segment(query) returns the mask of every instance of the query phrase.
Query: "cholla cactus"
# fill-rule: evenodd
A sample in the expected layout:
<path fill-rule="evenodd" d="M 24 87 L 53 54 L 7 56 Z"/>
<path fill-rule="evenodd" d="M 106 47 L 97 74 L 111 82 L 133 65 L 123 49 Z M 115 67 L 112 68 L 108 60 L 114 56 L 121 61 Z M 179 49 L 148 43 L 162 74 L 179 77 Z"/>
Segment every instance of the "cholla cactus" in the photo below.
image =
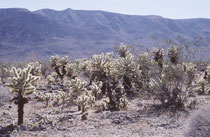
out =
<path fill-rule="evenodd" d="M 63 106 L 65 102 L 68 94 L 66 92 L 62 91 L 59 93 L 59 95 L 62 100 L 62 101 Z"/>
<path fill-rule="evenodd" d="M 42 68 L 42 64 L 41 63 L 37 61 L 38 62 L 29 62 L 29 64 L 32 68 L 31 72 L 30 73 L 35 76 L 41 76 L 42 74 L 41 70 Z"/>
<path fill-rule="evenodd" d="M 51 93 L 47 93 L 45 94 L 41 94 L 39 98 L 40 100 L 45 101 L 46 101 L 46 108 L 49 104 L 49 102 L 52 97 Z"/>
<path fill-rule="evenodd" d="M 204 77 L 201 78 L 198 82 L 198 83 L 201 87 L 201 94 L 204 94 L 205 92 L 205 87 L 209 82 L 210 84 L 210 65 L 208 65 L 206 70 L 204 74 Z M 209 90 L 207 89 L 206 89 L 207 91 Z"/>
<path fill-rule="evenodd" d="M 209 83 L 208 82 L 206 79 L 203 78 L 199 80 L 198 83 L 201 87 L 201 93 L 199 94 L 204 94 L 205 92 L 205 85 Z"/>
<path fill-rule="evenodd" d="M 129 53 L 130 55 L 130 51 L 129 51 L 127 46 L 125 46 L 122 42 L 120 45 L 121 46 L 116 48 L 116 49 L 120 57 L 125 58 Z"/>
<path fill-rule="evenodd" d="M 102 81 L 103 83 L 102 87 L 101 90 L 102 88 L 102 93 L 105 94 L 106 92 L 106 82 L 105 84 L 106 77 L 110 72 L 113 68 L 113 64 L 112 59 L 113 54 L 112 52 L 108 52 L 104 57 L 104 54 L 103 53 L 99 55 L 95 54 L 96 55 L 93 55 L 91 63 L 92 70 L 92 74 L 90 79 L 90 83 L 91 85 L 93 81 L 100 82 L 98 81 Z"/>
<path fill-rule="evenodd" d="M 180 58 L 181 53 L 180 52 L 180 48 L 174 45 L 172 45 L 168 48 L 168 51 L 167 55 L 169 58 L 171 62 L 171 63 L 176 64 L 177 64 Z"/>
<path fill-rule="evenodd" d="M 95 102 L 95 97 L 91 95 L 89 97 L 89 102 L 91 107 L 92 109 L 92 107 Z"/>
<path fill-rule="evenodd" d="M 100 81 L 99 84 L 97 84 L 94 82 L 92 83 L 91 88 L 91 92 L 94 97 L 97 98 L 97 94 L 101 92 L 101 88 L 103 83 Z"/>
<path fill-rule="evenodd" d="M 188 80 L 187 85 L 191 85 L 193 80 L 194 80 L 195 74 L 194 73 L 196 69 L 195 70 L 195 65 L 192 63 L 185 63 L 184 66 L 184 70 L 187 76 L 188 76 Z"/>
<path fill-rule="evenodd" d="M 59 75 L 58 77 L 57 73 L 53 72 L 48 76 L 47 75 L 47 79 L 48 83 L 52 83 L 60 81 L 59 80 Z"/>
<path fill-rule="evenodd" d="M 113 52 L 110 52 L 106 53 L 105 57 L 103 53 L 102 53 L 98 55 L 97 54 L 93 55 L 92 59 L 92 63 L 91 61 L 92 65 L 93 71 L 105 71 L 105 72 L 110 70 L 112 67 L 111 58 L 112 60 Z"/>
<path fill-rule="evenodd" d="M 91 60 L 89 60 L 85 58 L 81 59 L 77 59 L 75 60 L 76 68 L 76 69 L 78 73 L 83 73 L 84 76 L 88 78 L 91 76 L 92 67 L 91 64 Z"/>
<path fill-rule="evenodd" d="M 83 94 L 87 93 L 87 89 L 85 88 L 86 84 L 86 82 L 82 82 L 80 79 L 76 78 L 71 80 L 69 80 L 71 81 L 67 83 L 66 86 L 71 88 L 68 90 L 70 91 L 70 95 L 74 101 L 78 96 L 79 96 Z"/>
<path fill-rule="evenodd" d="M 84 95 L 79 96 L 75 101 L 74 99 L 74 103 L 81 107 L 82 113 L 86 112 L 85 111 L 85 107 L 87 104 L 88 100 L 88 96 Z"/>
<path fill-rule="evenodd" d="M 66 68 L 65 68 L 67 73 L 66 74 L 68 78 L 73 79 L 77 76 L 75 69 L 76 69 L 76 64 L 72 63 L 68 63 L 66 66 Z"/>
<path fill-rule="evenodd" d="M 69 88 L 71 100 L 75 100 L 80 96 L 85 95 L 87 93 L 87 89 L 85 88 L 86 84 L 86 82 L 82 82 L 81 80 L 76 77 L 75 79 L 71 79 L 70 82 L 67 83 L 66 86 L 71 88 Z M 82 109 L 80 108 L 82 107 L 78 106 L 78 110 Z"/>
<path fill-rule="evenodd" d="M 159 46 L 157 47 L 159 48 L 153 48 L 153 50 L 151 54 L 152 55 L 154 60 L 157 62 L 159 67 L 162 68 L 163 64 L 164 50 L 164 49 Z"/>
<path fill-rule="evenodd" d="M 121 78 L 123 79 L 123 85 L 128 95 L 131 95 L 132 93 L 132 80 L 135 79 L 141 75 L 141 70 L 139 69 L 139 65 L 138 65 L 134 62 L 134 58 L 132 54 L 126 54 L 128 55 L 124 58 L 120 58 L 117 60 L 116 60 L 114 65 L 116 70 L 117 70 L 116 75 L 117 75 Z"/>
<path fill-rule="evenodd" d="M 68 63 L 68 56 L 62 57 L 59 61 L 59 56 L 55 55 L 57 56 L 52 56 L 50 59 L 50 64 L 51 66 L 55 71 L 60 78 L 62 80 L 66 74 L 67 73 L 66 68 L 66 67 Z"/>
<path fill-rule="evenodd" d="M 30 74 L 32 67 L 29 65 L 27 68 L 23 69 L 16 69 L 14 66 L 11 71 L 12 71 L 13 77 L 10 78 L 10 82 L 6 84 L 11 90 L 11 92 L 17 95 L 17 96 L 12 99 L 13 100 L 16 102 L 14 103 L 18 105 L 18 125 L 22 124 L 23 123 L 24 105 L 24 104 L 28 103 L 29 99 L 26 97 L 24 96 L 32 94 L 35 90 L 35 88 L 32 84 L 36 81 L 40 79 L 38 78 L 40 77 L 34 76 Z"/>
<path fill-rule="evenodd" d="M 103 98 L 100 103 L 100 107 L 101 106 L 103 110 L 106 110 L 109 106 L 110 101 L 108 97 L 104 98 Z"/>
<path fill-rule="evenodd" d="M 150 79 L 153 74 L 153 70 L 154 71 L 160 70 L 161 72 L 160 66 L 155 65 L 152 59 L 148 57 L 148 53 L 146 52 L 142 54 L 140 54 L 138 55 L 136 61 L 135 61 L 139 66 L 139 70 L 141 70 L 140 74 L 139 72 L 138 74 L 138 78 L 136 78 L 134 79 L 135 87 L 139 88 L 137 89 L 145 88 L 147 90 L 149 89 L 148 84 L 149 86 Z"/>

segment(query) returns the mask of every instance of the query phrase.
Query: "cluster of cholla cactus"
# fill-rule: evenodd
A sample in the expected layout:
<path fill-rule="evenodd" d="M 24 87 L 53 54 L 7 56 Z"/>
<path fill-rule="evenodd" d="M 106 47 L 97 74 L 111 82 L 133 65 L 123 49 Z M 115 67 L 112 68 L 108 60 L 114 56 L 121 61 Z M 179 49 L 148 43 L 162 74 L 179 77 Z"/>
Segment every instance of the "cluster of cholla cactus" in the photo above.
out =
<path fill-rule="evenodd" d="M 115 66 L 114 64 L 116 71 L 117 69 L 116 74 L 117 76 L 118 74 L 118 78 L 122 78 L 123 84 L 125 90 L 129 96 L 132 94 L 132 90 L 133 88 L 132 83 L 134 83 L 133 79 L 139 79 L 141 76 L 141 71 L 138 64 L 134 61 L 134 58 L 132 54 L 129 53 L 125 56 L 127 57 L 118 57 L 120 58 L 115 61 Z"/>
<path fill-rule="evenodd" d="M 50 102 L 51 101 L 55 100 L 54 104 L 53 105 L 57 104 L 58 106 L 60 103 L 60 101 L 63 106 L 64 106 L 64 105 L 68 99 L 68 93 L 63 91 L 59 91 L 56 93 L 42 93 L 37 97 L 38 99 L 38 101 L 44 102 L 46 103 L 45 107 L 48 107 Z"/>
<path fill-rule="evenodd" d="M 60 78 L 62 80 L 64 77 L 66 73 L 66 67 L 68 63 L 68 56 L 62 57 L 59 61 L 59 56 L 52 56 L 50 59 L 50 64 L 51 66 L 55 71 Z"/>
<path fill-rule="evenodd" d="M 73 70 L 72 66 L 73 68 L 72 64 L 69 63 L 68 56 L 63 57 L 60 59 L 59 60 L 59 56 L 52 56 L 50 59 L 50 64 L 51 66 L 57 74 L 61 80 L 63 80 L 65 75 L 68 75 L 70 77 L 75 77 L 74 74 Z"/>
<path fill-rule="evenodd" d="M 76 100 L 81 96 L 85 96 L 87 92 L 87 90 L 85 86 L 86 86 L 86 82 L 82 82 L 80 79 L 76 78 L 75 79 L 71 79 L 70 82 L 67 83 L 66 86 L 69 87 L 69 94 L 71 98 L 71 102 L 72 100 L 75 104 L 75 99 Z M 81 105 L 78 105 L 78 109 L 80 112 L 81 108 Z M 76 103 L 77 104 L 81 104 L 83 103 L 78 103 L 78 101 L 84 101 L 82 100 L 78 100 Z"/>
<path fill-rule="evenodd" d="M 90 91 L 88 91 L 86 82 L 82 82 L 80 79 L 76 78 L 75 79 L 71 79 L 70 82 L 66 83 L 66 86 L 69 87 L 69 97 L 70 101 L 77 105 L 78 107 L 78 111 L 80 111 L 81 110 L 83 114 L 85 111 L 85 106 L 88 104 L 90 104 L 91 109 L 96 100 L 97 95 L 98 95 L 101 90 L 102 84 L 101 82 L 97 83 L 97 84 L 93 82 L 92 85 L 89 86 L 91 87 Z"/>
<path fill-rule="evenodd" d="M 35 76 L 34 77 L 31 73 L 32 68 L 29 64 L 28 67 L 23 69 L 16 69 L 14 66 L 11 71 L 12 73 L 12 77 L 10 78 L 10 82 L 6 84 L 11 90 L 10 91 L 15 94 L 17 95 L 11 100 L 16 104 L 18 105 L 18 125 L 22 124 L 23 123 L 24 105 L 25 104 L 29 102 L 29 99 L 25 96 L 31 94 L 35 91 L 35 87 L 32 85 L 35 81 L 39 80 L 39 77 Z"/>

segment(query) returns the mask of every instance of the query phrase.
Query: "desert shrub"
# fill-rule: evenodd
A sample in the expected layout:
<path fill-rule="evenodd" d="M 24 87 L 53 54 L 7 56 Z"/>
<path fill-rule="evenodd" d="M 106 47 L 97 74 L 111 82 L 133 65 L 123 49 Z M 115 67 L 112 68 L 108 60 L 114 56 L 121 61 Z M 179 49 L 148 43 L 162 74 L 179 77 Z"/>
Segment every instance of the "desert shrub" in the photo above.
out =
<path fill-rule="evenodd" d="M 209 137 L 210 135 L 210 106 L 206 107 L 204 107 L 196 111 L 192 114 L 188 120 L 188 123 L 187 128 L 184 134 L 185 137 Z"/>
<path fill-rule="evenodd" d="M 156 99 L 158 99 L 161 103 L 161 108 L 170 108 L 174 110 L 180 109 L 184 108 L 184 102 L 186 101 L 187 97 L 187 93 L 189 92 L 190 88 L 189 88 L 192 82 L 193 75 L 194 69 L 189 65 L 184 65 L 181 61 L 181 56 L 179 48 L 175 46 L 171 46 L 168 50 L 168 54 L 169 61 L 164 61 L 162 66 L 159 65 L 159 63 L 157 63 L 159 67 L 161 67 L 161 69 L 153 70 L 154 71 L 151 76 L 152 76 L 150 80 L 150 88 L 151 88 Z"/>

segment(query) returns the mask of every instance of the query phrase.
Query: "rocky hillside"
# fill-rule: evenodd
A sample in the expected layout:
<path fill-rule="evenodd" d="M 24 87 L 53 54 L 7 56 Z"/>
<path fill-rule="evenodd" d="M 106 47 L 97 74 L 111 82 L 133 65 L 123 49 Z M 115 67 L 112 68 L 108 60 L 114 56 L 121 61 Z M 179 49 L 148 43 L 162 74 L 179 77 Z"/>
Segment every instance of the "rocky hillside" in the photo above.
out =
<path fill-rule="evenodd" d="M 15 60 L 23 59 L 32 53 L 36 54 L 37 58 L 44 60 L 45 59 L 47 60 L 49 56 L 57 54 L 62 55 L 68 55 L 73 58 L 89 56 L 94 53 L 104 52 L 112 50 L 114 46 L 123 43 L 135 46 L 139 44 L 143 44 L 149 48 L 154 46 L 156 44 L 151 36 L 155 36 L 159 40 L 175 40 L 177 36 L 181 35 L 183 38 L 190 39 L 199 36 L 205 39 L 210 38 L 210 19 L 188 19 L 176 20 L 164 18 L 157 16 L 135 16 L 119 14 L 101 11 L 88 11 L 67 9 L 62 11 L 58 11 L 49 9 L 44 9 L 32 12 L 26 9 L 17 9 L 0 9 L 0 60 Z"/>

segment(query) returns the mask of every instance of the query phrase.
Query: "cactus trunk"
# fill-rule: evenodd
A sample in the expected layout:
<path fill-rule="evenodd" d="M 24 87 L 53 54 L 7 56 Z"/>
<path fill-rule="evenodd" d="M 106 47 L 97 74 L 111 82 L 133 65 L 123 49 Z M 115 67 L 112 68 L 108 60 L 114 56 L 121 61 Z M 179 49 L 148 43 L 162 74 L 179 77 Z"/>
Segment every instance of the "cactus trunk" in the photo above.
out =
<path fill-rule="evenodd" d="M 23 124 L 23 120 L 24 110 L 24 103 L 23 99 L 24 101 L 23 97 L 19 97 L 18 104 L 18 125 Z"/>
<path fill-rule="evenodd" d="M 134 93 L 131 91 L 131 87 L 132 85 L 130 79 L 126 76 L 123 77 L 124 83 L 124 87 L 126 92 L 128 96 L 130 96 Z"/>
<path fill-rule="evenodd" d="M 205 92 L 205 84 L 202 84 L 201 87 L 201 94 L 204 94 Z"/>
<path fill-rule="evenodd" d="M 110 101 L 110 110 L 117 110 L 116 104 L 114 100 L 113 99 L 112 91 L 111 88 L 110 83 L 110 79 L 107 75 L 106 77 L 106 81 L 107 93 L 108 97 Z"/>
<path fill-rule="evenodd" d="M 18 97 L 18 98 L 17 102 L 14 103 L 18 105 L 18 125 L 23 124 L 23 120 L 24 110 L 24 104 L 25 104 L 23 96 L 22 97 L 21 92 L 19 92 Z"/>
<path fill-rule="evenodd" d="M 81 106 L 78 106 L 78 111 L 82 110 L 81 109 Z"/>
<path fill-rule="evenodd" d="M 82 109 L 82 113 L 86 112 L 85 111 L 85 109 L 83 105 L 81 108 Z"/>

